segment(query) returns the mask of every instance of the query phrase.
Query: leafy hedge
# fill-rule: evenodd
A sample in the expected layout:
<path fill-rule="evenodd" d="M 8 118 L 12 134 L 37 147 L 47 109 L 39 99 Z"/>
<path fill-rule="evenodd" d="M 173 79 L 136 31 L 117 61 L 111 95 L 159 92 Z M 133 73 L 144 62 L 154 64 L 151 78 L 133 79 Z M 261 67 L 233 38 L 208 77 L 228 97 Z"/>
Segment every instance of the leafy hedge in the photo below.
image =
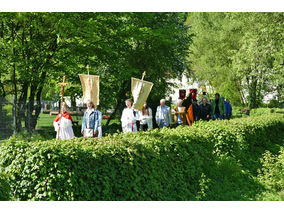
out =
<path fill-rule="evenodd" d="M 7 201 L 11 199 L 11 193 L 9 184 L 6 179 L 7 179 L 6 175 L 5 175 L 1 173 L 0 174 L 0 200 L 3 201 Z"/>
<path fill-rule="evenodd" d="M 253 177 L 262 164 L 259 160 L 265 149 L 275 153 L 279 151 L 278 139 L 284 128 L 284 120 L 282 115 L 271 114 L 263 116 L 230 120 L 231 121 L 200 122 L 191 127 L 179 127 L 175 129 L 165 129 L 146 132 L 110 135 L 101 139 L 90 139 L 80 138 L 67 141 L 54 141 L 56 140 L 31 142 L 12 140 L 0 146 L 0 169 L 7 175 L 13 194 L 17 200 L 254 200 L 257 193 L 265 189 L 262 183 Z"/>
<path fill-rule="evenodd" d="M 255 108 L 257 109 L 252 109 L 250 113 L 251 116 L 268 115 L 266 114 L 277 113 L 284 114 L 284 109 L 276 108 Z"/>

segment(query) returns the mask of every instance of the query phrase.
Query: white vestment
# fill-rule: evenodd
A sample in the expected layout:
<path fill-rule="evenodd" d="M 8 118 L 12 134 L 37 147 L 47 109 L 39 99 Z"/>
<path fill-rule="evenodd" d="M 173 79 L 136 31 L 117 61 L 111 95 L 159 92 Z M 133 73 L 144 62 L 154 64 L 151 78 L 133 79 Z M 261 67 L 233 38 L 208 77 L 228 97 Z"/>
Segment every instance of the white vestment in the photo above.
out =
<path fill-rule="evenodd" d="M 131 132 L 137 132 L 137 128 L 136 123 L 137 118 L 134 115 L 134 109 L 132 108 L 125 108 L 122 113 L 121 121 L 122 123 L 122 129 L 124 133 Z"/>
<path fill-rule="evenodd" d="M 56 138 L 66 140 L 64 139 L 70 139 L 75 137 L 74 134 L 72 127 L 72 123 L 70 119 L 66 119 L 65 117 L 61 117 L 58 122 L 54 121 L 53 123 L 55 130 L 57 133 Z M 61 129 L 60 130 L 60 131 L 57 130 Z M 59 127 L 60 124 L 60 129 Z M 58 137 L 59 135 L 59 138 Z"/>
<path fill-rule="evenodd" d="M 102 136 L 102 123 L 101 125 L 102 119 L 102 112 L 98 111 L 99 122 L 98 131 L 98 138 L 101 138 Z"/>

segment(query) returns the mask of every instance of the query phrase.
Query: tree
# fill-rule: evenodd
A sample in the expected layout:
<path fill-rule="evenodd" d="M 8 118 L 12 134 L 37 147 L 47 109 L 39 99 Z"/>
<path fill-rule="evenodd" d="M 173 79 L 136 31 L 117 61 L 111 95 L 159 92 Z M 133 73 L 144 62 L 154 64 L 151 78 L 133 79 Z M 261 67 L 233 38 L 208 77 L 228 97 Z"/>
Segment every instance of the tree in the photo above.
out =
<path fill-rule="evenodd" d="M 191 54 L 192 66 L 197 70 L 195 74 L 198 79 L 205 80 L 218 91 L 230 99 L 236 105 L 247 104 L 252 108 L 258 107 L 262 101 L 263 96 L 268 92 L 276 89 L 280 92 L 279 88 L 283 88 L 283 83 L 278 80 L 281 74 L 281 68 L 279 60 L 283 52 L 283 21 L 283 13 L 197 13 L 192 16 L 190 21 L 194 37 L 193 42 L 190 48 Z"/>
<path fill-rule="evenodd" d="M 22 129 L 21 120 L 29 121 L 28 117 L 33 119 L 31 123 L 26 122 L 25 127 L 35 128 L 40 109 L 42 96 L 47 97 L 57 97 L 58 86 L 57 82 L 61 81 L 62 76 L 66 75 L 71 86 L 67 88 L 66 94 L 74 98 L 82 95 L 78 73 L 86 73 L 85 67 L 88 63 L 91 67 L 90 74 L 99 74 L 101 81 L 101 107 L 105 109 L 114 108 L 111 118 L 122 109 L 124 99 L 130 96 L 130 77 L 141 77 L 143 70 L 147 71 L 146 79 L 154 81 L 155 85 L 150 100 L 156 100 L 160 97 L 165 95 L 169 86 L 167 79 L 178 76 L 184 72 L 190 39 L 188 28 L 184 23 L 185 13 L 1 13 L 1 21 L 1 65 L 0 69 L 5 71 L 0 77 L 0 88 L 2 96 L 12 94 L 17 95 L 17 131 Z"/>

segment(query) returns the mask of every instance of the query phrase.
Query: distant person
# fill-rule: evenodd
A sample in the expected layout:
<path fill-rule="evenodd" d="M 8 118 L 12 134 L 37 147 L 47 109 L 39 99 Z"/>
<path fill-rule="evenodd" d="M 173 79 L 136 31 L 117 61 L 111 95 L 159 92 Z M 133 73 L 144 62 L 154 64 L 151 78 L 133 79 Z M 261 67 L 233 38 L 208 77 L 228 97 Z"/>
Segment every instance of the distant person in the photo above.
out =
<path fill-rule="evenodd" d="M 68 106 L 65 102 L 62 107 L 62 114 L 58 114 L 54 120 L 53 124 L 56 132 L 57 132 L 56 137 L 57 139 L 61 139 L 65 140 L 66 139 L 70 139 L 75 137 L 74 134 L 72 127 L 72 123 L 73 121 L 71 115 L 67 112 Z"/>
<path fill-rule="evenodd" d="M 225 101 L 225 107 L 226 115 L 226 119 L 230 120 L 231 119 L 232 111 L 232 107 L 229 100 L 227 98 Z"/>
<path fill-rule="evenodd" d="M 207 103 L 207 98 L 204 97 L 202 100 L 202 102 L 199 106 L 199 111 L 200 119 L 202 120 L 209 121 L 209 120 L 211 116 L 211 105 Z"/>
<path fill-rule="evenodd" d="M 176 114 L 174 115 L 175 127 L 176 127 L 180 125 L 184 126 L 185 124 L 186 126 L 186 107 L 182 106 L 183 101 L 180 99 L 178 99 L 177 104 L 177 105 L 173 110 L 173 112 Z"/>
<path fill-rule="evenodd" d="M 194 120 L 193 110 L 193 106 L 192 102 L 193 104 L 192 97 L 192 92 L 190 92 L 183 101 L 183 104 L 182 104 L 186 109 L 186 119 L 189 126 L 191 126 L 193 124 Z"/>
<path fill-rule="evenodd" d="M 138 115 L 140 123 L 140 130 L 144 131 L 151 130 L 153 129 L 152 116 L 152 110 L 147 104 L 146 102 L 143 106 L 142 110 L 140 111 L 139 111 Z"/>
<path fill-rule="evenodd" d="M 98 126 L 98 138 L 101 138 L 102 136 L 102 112 L 98 110 L 98 107 L 95 107 L 96 112 L 97 110 L 99 123 Z"/>
<path fill-rule="evenodd" d="M 98 137 L 99 118 L 99 114 L 97 110 L 94 108 L 96 108 L 93 102 L 89 100 L 88 102 L 87 100 L 87 109 L 84 114 L 83 119 L 82 125 L 81 132 L 85 138 L 86 137 L 91 138 Z"/>
<path fill-rule="evenodd" d="M 137 132 L 137 127 L 136 122 L 138 119 L 138 117 L 135 111 L 132 106 L 132 104 L 133 104 L 131 99 L 127 99 L 125 102 L 126 108 L 125 107 L 122 113 L 121 121 L 122 123 L 122 127 L 123 133 L 133 132 Z"/>
<path fill-rule="evenodd" d="M 193 99 L 193 115 L 194 121 L 198 121 L 200 118 L 199 111 L 199 107 L 196 99 Z"/>
<path fill-rule="evenodd" d="M 165 105 L 165 99 L 161 99 L 160 102 L 160 106 L 157 107 L 156 116 L 155 114 L 156 124 L 157 124 L 159 128 L 167 127 L 171 127 L 171 122 L 172 124 L 171 118 L 171 114 L 170 107 L 169 107 Z"/>
<path fill-rule="evenodd" d="M 212 107 L 212 116 L 213 116 L 212 120 L 214 120 L 218 119 L 223 120 L 225 116 L 225 107 L 224 100 L 222 100 L 220 99 L 220 95 L 221 94 L 217 93 L 215 94 L 215 98 L 212 102 L 211 109 Z"/>

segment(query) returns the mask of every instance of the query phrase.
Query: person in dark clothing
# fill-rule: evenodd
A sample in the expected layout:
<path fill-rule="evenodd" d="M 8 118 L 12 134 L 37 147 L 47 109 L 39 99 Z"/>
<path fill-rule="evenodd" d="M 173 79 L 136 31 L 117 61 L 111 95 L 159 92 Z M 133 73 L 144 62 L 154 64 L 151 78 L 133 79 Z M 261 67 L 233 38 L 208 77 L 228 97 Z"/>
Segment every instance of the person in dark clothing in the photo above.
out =
<path fill-rule="evenodd" d="M 190 92 L 183 101 L 182 106 L 186 108 L 186 117 L 187 123 L 190 127 L 192 125 L 194 121 L 193 114 L 192 98 L 192 92 Z"/>
<path fill-rule="evenodd" d="M 209 121 L 209 120 L 211 116 L 211 105 L 207 103 L 207 99 L 205 97 L 202 99 L 202 103 L 199 106 L 199 113 L 200 119 L 204 120 Z"/>
<path fill-rule="evenodd" d="M 212 120 L 214 120 L 218 119 L 223 120 L 225 116 L 225 104 L 223 99 L 220 99 L 220 94 L 218 93 L 215 94 L 215 99 L 213 100 L 211 105 L 212 111 L 212 116 L 213 116 Z"/>
<path fill-rule="evenodd" d="M 194 121 L 198 121 L 200 118 L 199 111 L 199 107 L 197 103 L 197 100 L 195 99 L 193 99 L 193 113 Z"/>

